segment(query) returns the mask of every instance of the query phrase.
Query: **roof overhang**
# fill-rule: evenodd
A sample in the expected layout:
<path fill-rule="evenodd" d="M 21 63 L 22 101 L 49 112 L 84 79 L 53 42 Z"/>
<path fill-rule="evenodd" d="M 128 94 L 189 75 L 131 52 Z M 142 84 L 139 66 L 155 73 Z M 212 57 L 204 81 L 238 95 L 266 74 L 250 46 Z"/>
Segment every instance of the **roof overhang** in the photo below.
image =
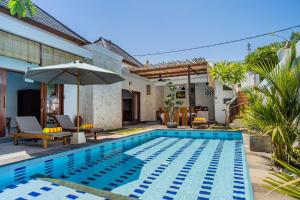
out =
<path fill-rule="evenodd" d="M 11 15 L 9 9 L 5 8 L 0 6 L 0 12 L 8 15 L 22 21 L 39 28 L 56 35 L 61 37 L 65 39 L 75 43 L 81 46 L 82 45 L 83 45 L 91 43 L 85 40 L 80 40 L 76 38 L 64 33 L 57 30 L 51 28 L 43 24 L 37 22 L 29 18 L 19 18 L 15 16 Z"/>

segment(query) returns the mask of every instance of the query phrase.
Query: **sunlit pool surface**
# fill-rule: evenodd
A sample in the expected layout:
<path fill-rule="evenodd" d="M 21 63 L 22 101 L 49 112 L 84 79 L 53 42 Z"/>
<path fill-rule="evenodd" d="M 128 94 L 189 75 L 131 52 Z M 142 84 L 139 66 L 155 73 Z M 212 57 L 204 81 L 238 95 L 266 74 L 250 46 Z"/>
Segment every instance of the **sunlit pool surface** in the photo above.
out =
<path fill-rule="evenodd" d="M 104 199 L 91 194 L 85 191 L 80 191 L 36 178 L 32 179 L 33 175 L 40 174 L 91 187 L 108 191 L 137 199 L 158 199 L 173 200 L 194 199 L 203 200 L 214 199 L 218 200 L 223 199 L 252 200 L 253 196 L 246 163 L 241 132 L 203 131 L 168 131 L 158 130 L 137 135 L 76 150 L 3 167 L 0 170 L 10 172 L 5 175 L 1 174 L 1 178 L 6 177 L 2 183 L 2 193 L 0 193 L 0 199 L 16 199 L 20 200 L 29 199 Z"/>

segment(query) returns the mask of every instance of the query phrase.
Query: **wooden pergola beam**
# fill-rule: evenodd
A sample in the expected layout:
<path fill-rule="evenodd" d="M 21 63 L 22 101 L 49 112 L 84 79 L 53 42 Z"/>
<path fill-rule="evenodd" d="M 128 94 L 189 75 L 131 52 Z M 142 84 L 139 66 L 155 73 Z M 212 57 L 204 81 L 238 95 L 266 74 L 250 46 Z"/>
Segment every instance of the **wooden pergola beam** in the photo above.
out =
<path fill-rule="evenodd" d="M 181 71 L 174 71 L 164 72 L 160 71 L 149 73 L 135 73 L 138 75 L 145 77 L 154 76 L 163 77 L 175 75 L 179 74 L 182 75 L 187 75 L 187 71 L 183 70 L 179 70 Z M 206 74 L 207 72 L 206 68 L 201 70 L 196 70 L 191 71 L 191 74 Z"/>
<path fill-rule="evenodd" d="M 179 73 L 175 74 L 176 73 L 167 75 L 160 76 L 163 78 L 173 77 L 182 76 L 187 76 L 187 73 Z M 158 75 L 153 76 L 151 75 L 145 75 L 147 76 L 142 76 L 146 78 L 153 79 L 159 78 L 161 77 Z M 197 73 L 191 72 L 191 76 L 192 75 L 207 74 L 205 73 Z"/>
<path fill-rule="evenodd" d="M 203 61 L 200 63 L 192 63 L 186 64 L 188 63 L 175 65 L 174 66 L 160 67 L 144 68 L 134 69 L 130 69 L 129 68 L 130 72 L 134 73 L 143 72 L 148 72 L 160 70 L 164 70 L 177 69 L 183 68 L 187 70 L 187 69 L 189 66 L 192 67 L 197 67 L 201 66 L 206 68 L 207 66 L 207 61 Z"/>

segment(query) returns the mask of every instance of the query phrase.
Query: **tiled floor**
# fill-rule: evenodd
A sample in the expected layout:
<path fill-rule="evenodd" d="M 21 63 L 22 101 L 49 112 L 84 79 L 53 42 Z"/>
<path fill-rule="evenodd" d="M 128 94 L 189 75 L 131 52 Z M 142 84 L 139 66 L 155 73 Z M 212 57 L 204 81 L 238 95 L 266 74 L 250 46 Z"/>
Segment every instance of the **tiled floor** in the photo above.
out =
<path fill-rule="evenodd" d="M 5 190 L 0 192 L 0 199 L 11 200 L 41 200 L 62 199 L 60 200 L 67 199 L 71 200 L 74 199 L 78 200 L 82 199 L 97 200 L 106 199 L 97 196 L 80 191 L 65 187 L 58 184 L 52 183 L 46 181 L 35 179 L 33 179 L 28 182 L 24 181 L 23 183 L 16 185 L 12 185 L 8 186 Z"/>

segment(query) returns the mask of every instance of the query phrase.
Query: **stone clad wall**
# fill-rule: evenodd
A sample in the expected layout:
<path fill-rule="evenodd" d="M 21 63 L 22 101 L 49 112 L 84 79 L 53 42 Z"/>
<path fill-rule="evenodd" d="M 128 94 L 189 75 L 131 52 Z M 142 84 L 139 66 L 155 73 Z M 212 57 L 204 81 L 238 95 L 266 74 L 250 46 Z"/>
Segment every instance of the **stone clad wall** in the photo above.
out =
<path fill-rule="evenodd" d="M 100 127 L 106 130 L 111 129 L 122 128 L 122 112 L 121 95 L 122 83 L 116 83 L 111 85 L 104 85 L 82 86 L 81 99 L 81 113 L 85 122 L 89 122 L 93 123 L 96 127 Z M 94 53 L 93 60 L 93 65 L 113 71 L 121 75 L 121 69 L 122 65 L 121 61 L 122 59 L 100 47 L 96 47 L 92 44 L 84 47 Z"/>

